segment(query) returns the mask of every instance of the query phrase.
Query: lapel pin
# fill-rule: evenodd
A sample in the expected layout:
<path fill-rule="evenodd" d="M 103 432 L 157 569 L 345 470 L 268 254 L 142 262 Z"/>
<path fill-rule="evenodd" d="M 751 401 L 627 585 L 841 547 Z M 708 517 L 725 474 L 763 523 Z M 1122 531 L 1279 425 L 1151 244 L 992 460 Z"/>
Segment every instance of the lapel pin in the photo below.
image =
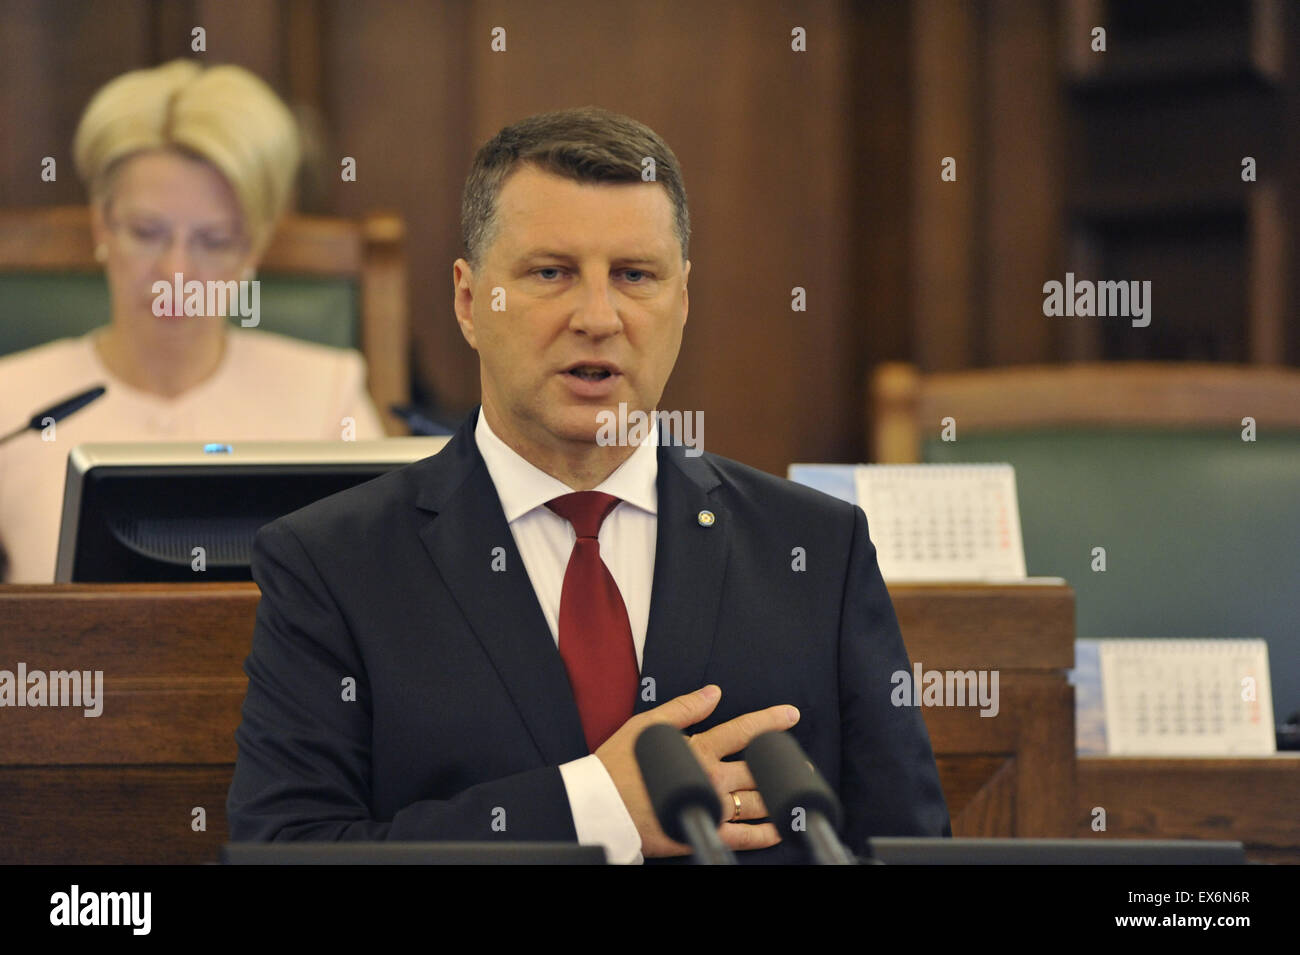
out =
<path fill-rule="evenodd" d="M 707 527 L 714 525 L 716 518 L 713 512 L 708 510 L 700 510 L 697 515 L 697 521 L 700 526 Z"/>

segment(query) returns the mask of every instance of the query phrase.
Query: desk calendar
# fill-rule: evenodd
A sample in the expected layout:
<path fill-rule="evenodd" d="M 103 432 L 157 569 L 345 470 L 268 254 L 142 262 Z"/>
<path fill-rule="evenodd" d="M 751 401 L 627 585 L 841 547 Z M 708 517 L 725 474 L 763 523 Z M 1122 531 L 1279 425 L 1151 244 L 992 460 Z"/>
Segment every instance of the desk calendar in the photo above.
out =
<path fill-rule="evenodd" d="M 1014 472 L 1010 464 L 933 464 L 925 465 L 859 465 L 855 470 L 856 498 L 866 514 L 882 575 L 888 581 L 955 581 L 1024 580 L 1026 572 Z"/>
<path fill-rule="evenodd" d="M 1110 755 L 1193 756 L 1272 755 L 1276 748 L 1266 642 L 1262 640 L 1210 639 L 1111 639 L 1098 641 L 1100 650 L 1101 688 L 1104 702 L 1107 750 Z"/>

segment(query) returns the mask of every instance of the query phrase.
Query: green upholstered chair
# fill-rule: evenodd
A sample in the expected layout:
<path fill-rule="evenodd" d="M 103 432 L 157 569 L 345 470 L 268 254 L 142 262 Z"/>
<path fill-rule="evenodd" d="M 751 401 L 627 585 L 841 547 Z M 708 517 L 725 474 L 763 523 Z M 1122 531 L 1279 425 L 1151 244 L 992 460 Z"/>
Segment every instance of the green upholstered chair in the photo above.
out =
<path fill-rule="evenodd" d="M 873 377 L 874 458 L 881 463 L 1007 461 L 1015 466 L 1028 573 L 1063 577 L 1076 589 L 1078 637 L 1258 637 L 1268 640 L 1276 722 L 1300 709 L 1300 371 L 1268 367 L 1143 362 L 1022 367 L 923 376 L 908 365 L 882 365 Z M 956 428 L 956 441 L 941 440 L 941 421 L 951 416 Z M 1106 572 L 1093 572 L 1094 547 L 1105 547 Z M 1255 420 L 1256 441 L 1243 441 L 1243 417 Z"/>
<path fill-rule="evenodd" d="M 357 221 L 316 217 L 287 216 L 272 241 L 260 267 L 260 329 L 333 346 L 358 348 L 366 357 L 370 392 L 390 434 L 407 431 L 388 411 L 389 404 L 410 402 L 404 225 L 395 215 L 375 215 Z M 80 335 L 109 321 L 109 295 L 102 267 L 94 260 L 88 209 L 80 206 L 0 210 L 0 356 L 60 338 Z"/>

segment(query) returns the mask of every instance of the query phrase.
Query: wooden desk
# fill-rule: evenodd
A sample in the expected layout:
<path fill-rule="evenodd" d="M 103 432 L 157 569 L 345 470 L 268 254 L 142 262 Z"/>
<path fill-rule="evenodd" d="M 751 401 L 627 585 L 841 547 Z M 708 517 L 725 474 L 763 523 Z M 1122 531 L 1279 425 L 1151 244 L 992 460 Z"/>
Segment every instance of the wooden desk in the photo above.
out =
<path fill-rule="evenodd" d="M 0 863 L 182 863 L 215 861 L 228 836 L 225 807 L 236 751 L 234 736 L 247 683 L 242 668 L 250 643 L 259 591 L 252 583 L 0 585 L 0 668 L 13 669 L 21 660 L 30 670 L 103 670 L 106 698 L 101 717 L 85 718 L 81 709 L 7 708 L 0 710 L 0 832 Z M 195 807 L 206 810 L 206 831 L 192 829 Z"/>
<path fill-rule="evenodd" d="M 1064 584 L 967 585 L 891 585 L 890 592 L 910 658 L 928 670 L 999 670 L 1000 706 L 996 717 L 981 717 L 978 708 L 928 708 L 923 709 L 956 837 L 1064 837 L 1074 833 L 1071 807 L 1075 805 L 1075 763 L 1074 694 L 1066 673 L 1074 664 L 1074 593 Z"/>
<path fill-rule="evenodd" d="M 1075 834 L 1082 838 L 1165 838 L 1212 839 L 1242 841 L 1250 861 L 1300 864 L 1300 753 L 1286 753 L 1271 757 L 1241 758 L 1175 758 L 1084 756 L 1078 759 L 1078 808 Z M 1094 806 L 1106 809 L 1106 832 L 1094 832 L 1091 828 Z"/>
<path fill-rule="evenodd" d="M 87 719 L 80 709 L 4 708 L 0 713 L 0 863 L 177 863 L 213 861 L 227 838 L 225 803 L 236 752 L 234 738 L 246 685 L 241 665 L 248 652 L 259 593 L 252 583 L 0 586 L 0 670 L 26 663 L 29 670 L 103 670 L 106 700 L 102 716 Z M 1066 586 L 924 586 L 898 586 L 890 590 L 911 657 L 926 669 L 999 669 L 999 714 L 981 718 L 977 707 L 924 709 L 956 835 L 1055 836 L 1068 834 L 1074 821 L 1074 713 L 1072 689 L 1064 680 L 1073 659 L 1073 594 Z M 206 830 L 193 830 L 194 808 L 206 811 Z"/>

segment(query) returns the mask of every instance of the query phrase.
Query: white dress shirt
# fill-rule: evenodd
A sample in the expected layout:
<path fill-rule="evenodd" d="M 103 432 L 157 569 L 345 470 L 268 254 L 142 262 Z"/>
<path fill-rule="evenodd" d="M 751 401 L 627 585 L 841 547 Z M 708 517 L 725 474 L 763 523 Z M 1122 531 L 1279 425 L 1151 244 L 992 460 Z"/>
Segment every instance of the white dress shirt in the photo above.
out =
<path fill-rule="evenodd" d="M 481 409 L 474 436 L 501 502 L 509 527 L 544 615 L 558 648 L 558 622 L 563 580 L 576 537 L 571 524 L 545 506 L 546 502 L 575 490 L 528 462 L 493 433 Z M 657 521 L 657 427 L 626 461 L 595 489 L 622 499 L 606 517 L 598 533 L 600 555 L 619 588 L 627 610 L 638 664 L 640 670 L 648 623 L 656 547 Z M 559 766 L 570 804 L 579 843 L 604 845 L 610 863 L 641 863 L 641 838 L 603 763 L 593 754 Z"/>

